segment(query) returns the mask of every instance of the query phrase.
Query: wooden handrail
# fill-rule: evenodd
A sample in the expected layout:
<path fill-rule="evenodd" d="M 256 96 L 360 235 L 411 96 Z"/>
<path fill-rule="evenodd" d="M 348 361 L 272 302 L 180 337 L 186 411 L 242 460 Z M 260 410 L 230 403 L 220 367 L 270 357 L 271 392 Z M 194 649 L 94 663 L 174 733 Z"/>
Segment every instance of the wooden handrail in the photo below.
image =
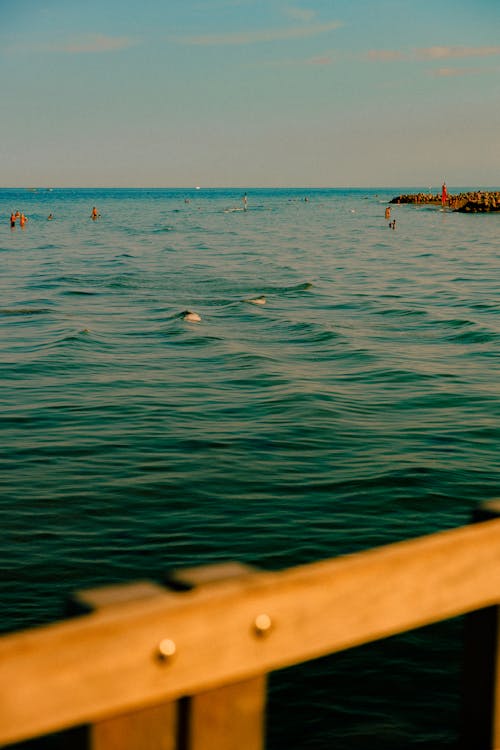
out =
<path fill-rule="evenodd" d="M 80 724 L 89 724 L 113 716 L 251 679 L 283 667 L 500 603 L 500 520 L 496 519 L 342 557 L 277 572 L 257 572 L 220 581 L 208 582 L 192 590 L 177 592 L 153 590 L 135 601 L 120 601 L 121 597 L 92 613 L 71 620 L 5 636 L 0 639 L 0 744 L 17 741 Z"/>

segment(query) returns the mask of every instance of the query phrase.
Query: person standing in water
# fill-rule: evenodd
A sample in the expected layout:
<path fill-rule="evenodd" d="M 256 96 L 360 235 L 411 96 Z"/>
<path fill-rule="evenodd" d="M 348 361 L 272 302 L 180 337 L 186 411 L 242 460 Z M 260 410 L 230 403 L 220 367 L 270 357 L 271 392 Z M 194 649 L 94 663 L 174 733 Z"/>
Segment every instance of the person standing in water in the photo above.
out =
<path fill-rule="evenodd" d="M 97 218 L 101 217 L 100 216 L 100 213 L 99 213 L 97 208 L 95 206 L 92 208 L 91 217 L 94 222 Z"/>
<path fill-rule="evenodd" d="M 11 228 L 15 228 L 16 222 L 16 215 L 13 211 L 10 216 L 10 226 Z"/>
<path fill-rule="evenodd" d="M 243 200 L 243 210 L 246 211 L 247 211 L 248 207 L 248 204 L 247 193 L 245 193 L 242 200 Z"/>
<path fill-rule="evenodd" d="M 390 206 L 387 206 L 385 210 L 385 219 L 390 219 L 391 214 L 391 210 Z"/>

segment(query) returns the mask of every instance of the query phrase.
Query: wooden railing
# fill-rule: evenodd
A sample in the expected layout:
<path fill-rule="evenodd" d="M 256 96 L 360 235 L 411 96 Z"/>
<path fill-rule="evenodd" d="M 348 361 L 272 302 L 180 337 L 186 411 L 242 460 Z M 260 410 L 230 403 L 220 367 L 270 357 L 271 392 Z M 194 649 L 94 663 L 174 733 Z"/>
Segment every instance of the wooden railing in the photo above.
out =
<path fill-rule="evenodd" d="M 175 577 L 176 592 L 145 582 L 79 592 L 74 599 L 88 614 L 0 639 L 0 744 L 10 743 L 80 725 L 87 725 L 86 747 L 97 750 L 260 750 L 263 746 L 266 675 L 271 671 L 456 616 L 481 610 L 470 618 L 471 670 L 471 694 L 478 700 L 466 702 L 466 746 L 479 750 L 500 746 L 500 697 L 497 690 L 497 617 L 500 588 L 500 501 L 483 505 L 481 523 L 350 555 L 277 572 L 263 572 L 235 564 L 209 566 L 180 572 Z"/>

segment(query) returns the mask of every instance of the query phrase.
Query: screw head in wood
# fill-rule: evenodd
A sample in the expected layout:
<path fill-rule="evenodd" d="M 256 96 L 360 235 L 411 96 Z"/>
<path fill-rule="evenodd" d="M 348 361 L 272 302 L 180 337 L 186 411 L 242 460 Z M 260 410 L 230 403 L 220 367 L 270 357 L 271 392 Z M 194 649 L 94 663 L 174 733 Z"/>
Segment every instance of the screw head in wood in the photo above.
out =
<path fill-rule="evenodd" d="M 255 618 L 254 625 L 255 632 L 257 636 L 262 637 L 268 634 L 272 627 L 272 621 L 269 615 L 265 613 L 261 613 Z"/>
<path fill-rule="evenodd" d="M 163 661 L 171 659 L 175 655 L 176 651 L 176 645 L 174 641 L 167 638 L 162 640 L 159 644 L 157 653 L 159 659 Z"/>

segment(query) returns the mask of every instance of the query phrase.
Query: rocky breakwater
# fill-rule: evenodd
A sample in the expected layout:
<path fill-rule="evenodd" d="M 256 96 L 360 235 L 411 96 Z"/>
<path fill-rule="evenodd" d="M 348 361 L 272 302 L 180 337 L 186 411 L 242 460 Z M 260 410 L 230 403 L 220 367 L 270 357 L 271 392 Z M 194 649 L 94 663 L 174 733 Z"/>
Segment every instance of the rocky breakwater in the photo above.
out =
<path fill-rule="evenodd" d="M 462 193 L 455 197 L 455 205 L 451 206 L 456 210 L 462 212 L 493 212 L 500 211 L 500 191 L 480 191 L 476 192 Z"/>
<path fill-rule="evenodd" d="M 445 205 L 452 210 L 466 213 L 489 212 L 493 212 L 500 211 L 500 191 L 472 191 L 455 194 L 449 194 Z M 407 194 L 398 196 L 392 199 L 389 203 L 396 204 L 429 205 L 441 206 L 441 197 L 439 194 L 425 193 L 418 193 L 416 194 Z"/>
<path fill-rule="evenodd" d="M 441 198 L 439 194 L 426 193 L 409 194 L 405 194 L 395 197 L 389 203 L 396 204 L 437 205 L 441 205 Z"/>

